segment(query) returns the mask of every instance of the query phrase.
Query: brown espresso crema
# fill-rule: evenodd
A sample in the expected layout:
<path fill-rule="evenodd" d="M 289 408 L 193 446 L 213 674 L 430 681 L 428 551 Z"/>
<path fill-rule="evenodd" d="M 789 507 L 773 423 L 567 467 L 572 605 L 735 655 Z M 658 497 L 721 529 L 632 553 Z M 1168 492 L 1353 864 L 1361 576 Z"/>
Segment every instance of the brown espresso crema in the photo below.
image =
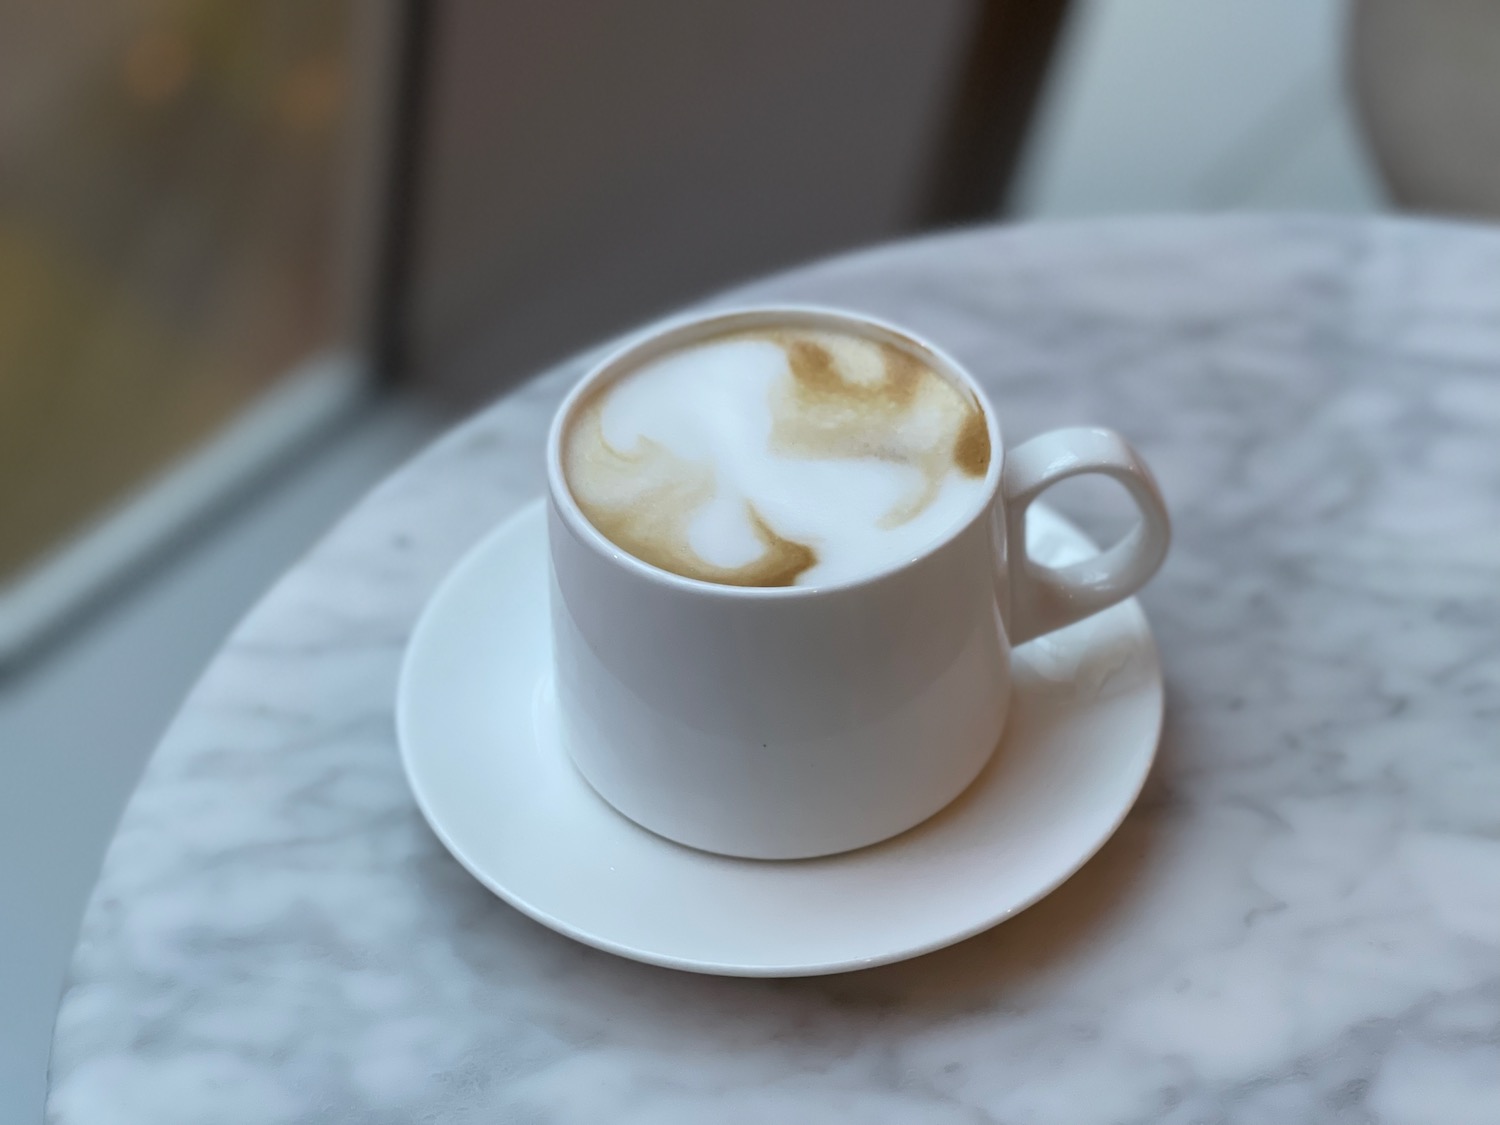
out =
<path fill-rule="evenodd" d="M 946 535 L 975 508 L 993 456 L 985 410 L 968 388 L 930 366 L 913 350 L 848 331 L 790 328 L 735 332 L 698 341 L 650 359 L 602 384 L 574 410 L 563 436 L 563 469 L 569 489 L 587 518 L 609 541 L 646 563 L 688 578 L 739 586 L 825 585 L 867 577 L 913 558 Z"/>

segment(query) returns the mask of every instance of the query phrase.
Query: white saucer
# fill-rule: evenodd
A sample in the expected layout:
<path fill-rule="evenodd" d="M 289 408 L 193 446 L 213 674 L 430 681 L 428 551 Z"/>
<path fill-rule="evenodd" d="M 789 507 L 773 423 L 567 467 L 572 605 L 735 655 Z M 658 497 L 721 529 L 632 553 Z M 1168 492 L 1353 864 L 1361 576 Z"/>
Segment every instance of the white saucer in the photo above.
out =
<path fill-rule="evenodd" d="M 995 758 L 969 790 L 941 814 L 899 837 L 855 852 L 820 859 L 782 862 L 728 859 L 674 844 L 633 824 L 597 796 L 550 739 L 548 581 L 544 508 L 536 501 L 494 531 L 445 580 L 419 620 L 404 660 L 398 689 L 397 726 L 407 778 L 428 824 L 455 858 L 485 886 L 524 913 L 567 936 L 622 956 L 678 969 L 742 976 L 800 976 L 846 971 L 896 961 L 949 945 L 1003 921 L 1050 892 L 1083 865 L 1113 833 L 1137 797 L 1154 757 L 1161 726 L 1163 691 L 1157 655 L 1144 615 L 1134 600 L 1016 650 L 1010 725 Z M 1058 564 L 1094 553 L 1087 538 L 1044 506 L 1031 508 L 1029 536 L 1034 557 Z"/>

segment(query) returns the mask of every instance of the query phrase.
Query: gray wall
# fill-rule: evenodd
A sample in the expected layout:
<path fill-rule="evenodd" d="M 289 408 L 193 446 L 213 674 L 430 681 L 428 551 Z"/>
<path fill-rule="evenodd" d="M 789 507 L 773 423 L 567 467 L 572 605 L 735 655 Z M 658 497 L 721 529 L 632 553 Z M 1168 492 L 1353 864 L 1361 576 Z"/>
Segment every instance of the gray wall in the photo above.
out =
<path fill-rule="evenodd" d="M 419 173 L 409 353 L 421 382 L 468 398 L 483 397 L 543 364 L 641 319 L 745 277 L 913 228 L 978 5 L 966 0 L 764 0 L 637 0 L 625 5 L 583 0 L 448 0 L 437 8 Z"/>

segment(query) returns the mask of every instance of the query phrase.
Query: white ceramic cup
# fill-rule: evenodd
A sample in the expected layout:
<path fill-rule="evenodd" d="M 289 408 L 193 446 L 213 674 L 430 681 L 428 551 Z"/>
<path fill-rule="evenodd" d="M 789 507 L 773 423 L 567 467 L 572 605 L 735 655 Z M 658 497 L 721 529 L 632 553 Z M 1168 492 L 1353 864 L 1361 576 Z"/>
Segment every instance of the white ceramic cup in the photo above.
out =
<path fill-rule="evenodd" d="M 967 371 L 939 348 L 889 324 L 830 308 L 782 307 L 738 310 L 669 323 L 637 338 L 596 365 L 566 399 L 553 423 L 547 446 L 556 726 L 566 751 L 595 790 L 622 814 L 664 837 L 707 851 L 761 859 L 813 857 L 869 845 L 920 824 L 960 794 L 985 766 L 1002 734 L 1009 702 L 1011 647 L 1091 615 L 1130 596 L 1152 576 L 1166 555 L 1170 534 L 1165 504 L 1150 471 L 1126 441 L 1107 429 L 1053 430 L 1005 452 L 995 409 Z M 824 327 L 898 343 L 975 393 L 987 417 L 992 453 L 982 497 L 948 535 L 913 558 L 866 578 L 824 586 L 765 588 L 720 585 L 671 574 L 626 554 L 591 525 L 568 488 L 560 454 L 568 422 L 591 388 L 660 354 L 727 331 L 769 326 Z M 1090 472 L 1119 480 L 1140 510 L 1140 522 L 1118 544 L 1092 559 L 1062 568 L 1042 567 L 1023 552 L 1026 509 L 1041 492 L 1058 481 Z"/>

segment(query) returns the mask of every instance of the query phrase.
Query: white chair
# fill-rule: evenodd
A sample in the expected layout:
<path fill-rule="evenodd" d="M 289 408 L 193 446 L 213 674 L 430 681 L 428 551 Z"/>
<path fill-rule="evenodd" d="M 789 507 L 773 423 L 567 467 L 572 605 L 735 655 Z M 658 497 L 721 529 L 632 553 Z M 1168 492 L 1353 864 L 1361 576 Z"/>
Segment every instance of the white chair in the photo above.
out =
<path fill-rule="evenodd" d="M 1350 13 L 1349 68 L 1357 112 L 1368 145 L 1394 203 L 1411 210 L 1500 219 L 1500 0 L 1357 0 Z"/>

